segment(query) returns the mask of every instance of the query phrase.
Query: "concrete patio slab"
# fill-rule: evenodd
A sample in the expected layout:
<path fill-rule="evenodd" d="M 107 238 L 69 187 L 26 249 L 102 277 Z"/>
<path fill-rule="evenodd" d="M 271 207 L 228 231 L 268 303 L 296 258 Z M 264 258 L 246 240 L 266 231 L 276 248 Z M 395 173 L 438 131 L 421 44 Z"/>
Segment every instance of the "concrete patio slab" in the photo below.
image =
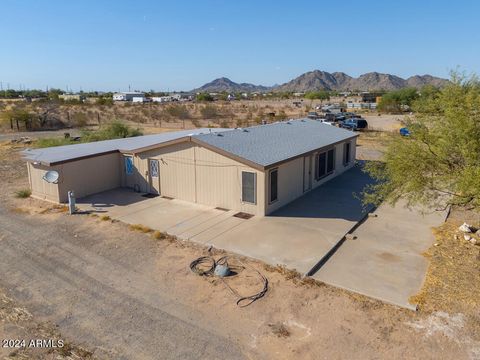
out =
<path fill-rule="evenodd" d="M 360 202 L 352 193 L 360 193 L 364 186 L 372 180 L 363 173 L 359 167 L 355 167 L 266 217 L 254 217 L 248 220 L 232 217 L 237 211 L 225 211 L 176 199 L 170 200 L 159 197 L 146 198 L 128 189 L 118 189 L 98 194 L 79 200 L 78 205 L 82 210 L 105 213 L 114 218 L 132 224 L 142 224 L 156 230 L 165 231 L 182 239 L 189 240 L 259 259 L 274 265 L 281 264 L 305 274 L 322 259 L 365 215 Z"/>
<path fill-rule="evenodd" d="M 243 255 L 259 259 L 271 264 L 281 264 L 305 274 L 311 270 L 366 214 L 359 199 L 355 198 L 354 193 L 359 194 L 367 183 L 372 181 L 359 167 L 355 167 L 291 203 L 269 216 L 242 220 L 228 232 L 212 237 L 203 237 L 202 242 Z"/>
<path fill-rule="evenodd" d="M 370 217 L 352 233 L 358 238 L 354 240 L 346 240 L 330 259 L 312 277 L 323 282 L 403 307 L 415 310 L 417 305 L 409 303 L 409 297 L 417 293 L 422 286 L 427 268 L 428 262 L 422 254 L 427 248 L 431 246 L 434 240 L 431 228 L 444 223 L 446 212 L 432 212 L 424 214 L 418 209 L 409 209 L 401 202 L 394 207 L 385 204 L 379 207 L 375 212 L 379 217 Z"/>
<path fill-rule="evenodd" d="M 215 209 L 209 209 L 203 212 L 202 212 L 196 216 L 189 218 L 185 219 L 171 227 L 166 229 L 165 231 L 173 235 L 184 238 L 189 238 L 185 235 L 191 230 L 196 229 L 201 225 L 209 222 L 215 219 L 225 216 L 225 212 Z"/>

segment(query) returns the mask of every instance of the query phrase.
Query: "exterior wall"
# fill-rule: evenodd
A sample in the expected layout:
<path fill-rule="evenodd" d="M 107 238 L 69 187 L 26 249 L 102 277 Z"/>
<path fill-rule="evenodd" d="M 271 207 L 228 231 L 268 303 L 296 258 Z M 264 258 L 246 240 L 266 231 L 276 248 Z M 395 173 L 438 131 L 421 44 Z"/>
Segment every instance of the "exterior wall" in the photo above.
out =
<path fill-rule="evenodd" d="M 138 174 L 135 180 L 142 191 L 149 192 L 148 159 L 159 159 L 159 170 L 160 191 L 161 195 L 212 206 L 247 212 L 253 214 L 263 216 L 265 211 L 264 173 L 205 148 L 192 143 L 187 142 L 172 145 L 167 147 L 146 151 L 135 156 L 134 162 Z M 241 171 L 255 172 L 256 176 L 256 204 L 244 203 L 241 198 L 242 187 L 241 182 Z"/>
<path fill-rule="evenodd" d="M 265 178 L 266 200 L 265 198 L 266 207 L 265 214 L 269 214 L 285 205 L 309 191 L 304 191 L 307 187 L 308 180 L 304 177 L 308 175 L 308 171 L 304 171 L 304 157 L 300 157 L 284 163 L 271 169 L 278 168 L 278 199 L 269 205 L 269 173 L 270 169 L 265 172 Z M 322 149 L 312 154 L 311 181 L 312 185 L 311 190 L 334 178 L 352 167 L 354 164 L 356 153 L 356 137 L 346 142 L 351 142 L 351 159 L 348 165 L 344 166 L 343 162 L 344 142 L 335 145 L 335 168 L 332 174 L 317 180 L 315 178 L 315 155 L 319 152 L 323 152 L 332 148 L 330 147 Z"/>
<path fill-rule="evenodd" d="M 120 186 L 120 174 L 121 176 L 119 157 L 118 153 L 103 155 L 66 163 L 54 166 L 35 165 L 29 161 L 28 166 L 30 184 L 33 196 L 41 199 L 56 202 L 68 202 L 67 192 L 73 190 L 77 198 L 82 197 L 103 191 L 115 188 Z M 50 184 L 43 180 L 43 175 L 50 170 L 56 171 L 60 174 L 58 184 Z"/>
<path fill-rule="evenodd" d="M 304 178 L 303 173 L 304 169 L 303 164 L 304 158 L 301 157 L 282 164 L 274 168 L 278 169 L 278 199 L 269 205 L 269 174 L 270 170 L 266 170 L 266 214 L 270 213 L 274 211 L 303 195 Z"/>
<path fill-rule="evenodd" d="M 74 190 L 76 199 L 100 192 L 120 187 L 121 183 L 121 172 L 119 164 L 119 153 L 114 153 L 103 155 L 66 163 L 59 165 L 60 169 L 60 179 L 59 184 L 60 198 L 60 202 L 68 202 L 67 194 L 69 190 Z"/>
<path fill-rule="evenodd" d="M 52 170 L 59 171 L 59 167 L 51 167 L 40 165 L 35 165 L 28 161 L 27 165 L 30 187 L 32 192 L 32 196 L 39 199 L 54 202 L 59 202 L 59 189 L 58 184 L 47 183 L 43 178 L 46 172 Z"/>

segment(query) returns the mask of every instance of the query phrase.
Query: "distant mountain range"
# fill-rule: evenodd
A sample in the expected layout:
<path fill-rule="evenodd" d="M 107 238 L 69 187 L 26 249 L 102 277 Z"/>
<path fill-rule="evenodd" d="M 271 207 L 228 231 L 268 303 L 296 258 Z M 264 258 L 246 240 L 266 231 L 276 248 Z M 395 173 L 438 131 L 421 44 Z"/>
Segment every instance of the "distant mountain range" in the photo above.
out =
<path fill-rule="evenodd" d="M 337 72 L 331 73 L 319 70 L 315 70 L 303 74 L 296 78 L 284 84 L 271 87 L 264 86 L 247 83 L 236 83 L 227 78 L 223 77 L 212 81 L 192 91 L 197 92 L 264 92 L 269 91 L 302 92 L 320 90 L 324 90 L 349 91 L 353 90 L 362 91 L 385 90 L 394 90 L 409 87 L 420 88 L 426 84 L 440 87 L 446 84 L 449 80 L 428 75 L 417 75 L 404 79 L 395 75 L 372 72 L 361 75 L 357 78 L 352 77 L 342 72 Z"/>
<path fill-rule="evenodd" d="M 256 85 L 248 83 L 236 83 L 225 77 L 223 77 L 214 80 L 198 88 L 191 91 L 196 92 L 262 92 L 269 91 L 273 88 L 266 86 Z"/>

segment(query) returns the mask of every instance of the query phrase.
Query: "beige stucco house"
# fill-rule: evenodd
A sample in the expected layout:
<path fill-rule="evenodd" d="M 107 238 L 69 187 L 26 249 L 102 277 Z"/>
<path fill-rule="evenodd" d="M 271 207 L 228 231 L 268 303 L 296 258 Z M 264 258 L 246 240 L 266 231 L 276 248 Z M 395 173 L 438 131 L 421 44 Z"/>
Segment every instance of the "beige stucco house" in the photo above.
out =
<path fill-rule="evenodd" d="M 120 187 L 130 188 L 141 193 L 148 193 L 261 216 L 267 215 L 352 167 L 355 159 L 356 133 L 308 119 L 300 119 L 240 129 L 198 129 L 129 138 L 24 151 L 33 197 L 55 202 L 67 202 L 67 192 L 72 190 L 77 198 Z M 57 171 L 59 181 L 49 182 L 45 174 L 49 171 Z"/>

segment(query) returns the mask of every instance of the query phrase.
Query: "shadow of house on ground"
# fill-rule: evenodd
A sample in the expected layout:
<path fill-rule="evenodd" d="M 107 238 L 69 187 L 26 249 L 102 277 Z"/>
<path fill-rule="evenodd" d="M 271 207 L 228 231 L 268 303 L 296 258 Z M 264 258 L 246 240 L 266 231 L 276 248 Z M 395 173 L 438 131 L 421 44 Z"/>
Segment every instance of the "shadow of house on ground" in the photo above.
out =
<path fill-rule="evenodd" d="M 321 218 L 332 219 L 344 219 L 350 221 L 360 221 L 374 207 L 363 207 L 361 200 L 361 193 L 367 185 L 374 184 L 374 180 L 369 175 L 362 171 L 365 162 L 360 162 L 358 165 L 304 195 L 269 215 L 273 217 Z"/>
<path fill-rule="evenodd" d="M 106 208 L 110 208 L 118 206 L 126 206 L 138 203 L 150 199 L 147 197 L 143 196 L 143 193 L 136 192 L 130 189 L 126 188 L 118 188 L 109 191 L 96 194 L 81 198 L 77 200 L 77 205 L 89 205 L 96 210 L 89 209 L 90 212 L 106 212 L 102 209 Z"/>

